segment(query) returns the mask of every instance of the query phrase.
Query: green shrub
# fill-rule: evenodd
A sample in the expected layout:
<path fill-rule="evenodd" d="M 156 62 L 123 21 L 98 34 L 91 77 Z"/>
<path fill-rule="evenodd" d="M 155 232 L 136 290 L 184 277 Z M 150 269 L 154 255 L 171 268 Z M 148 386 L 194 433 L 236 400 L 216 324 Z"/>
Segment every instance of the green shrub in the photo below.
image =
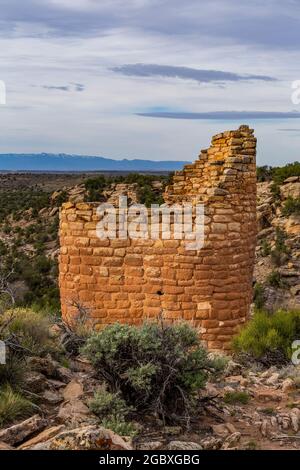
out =
<path fill-rule="evenodd" d="M 130 422 L 123 421 L 115 418 L 108 419 L 106 418 L 102 420 L 101 424 L 103 427 L 111 430 L 117 434 L 123 436 L 128 436 L 132 437 L 137 434 L 137 431 L 134 425 Z"/>
<path fill-rule="evenodd" d="M 287 236 L 285 232 L 281 229 L 278 227 L 276 228 L 275 241 L 275 247 L 279 252 L 286 253 L 288 252 L 288 249 L 285 243 L 286 241 Z"/>
<path fill-rule="evenodd" d="M 64 190 L 63 189 L 55 199 L 53 202 L 53 205 L 57 207 L 59 207 L 64 203 L 68 201 L 68 195 L 67 191 Z"/>
<path fill-rule="evenodd" d="M 76 310 L 76 312 L 71 323 L 66 321 L 62 321 L 60 325 L 62 332 L 60 336 L 60 340 L 64 350 L 66 352 L 70 355 L 75 356 L 79 354 L 80 349 L 86 342 L 88 338 L 92 334 L 93 330 L 93 322 L 90 316 L 89 312 L 80 302 L 76 301 L 72 301 L 71 304 Z"/>
<path fill-rule="evenodd" d="M 27 210 L 32 209 L 32 216 L 36 217 L 39 211 L 43 208 L 49 206 L 49 194 L 41 190 L 37 190 L 30 188 L 24 189 L 13 189 L 9 191 L 1 191 L 0 204 L 0 223 L 5 221 L 8 216 L 13 216 L 14 220 L 16 221 L 20 220 L 23 214 Z"/>
<path fill-rule="evenodd" d="M 4 339 L 13 336 L 14 340 L 19 344 L 20 348 L 26 351 L 30 354 L 38 355 L 42 355 L 48 352 L 55 351 L 57 347 L 54 340 L 51 335 L 50 330 L 51 323 L 49 317 L 31 309 L 17 308 L 6 311 L 1 317 L 0 321 L 0 325 L 6 325 L 2 330 L 2 335 Z"/>
<path fill-rule="evenodd" d="M 287 247 L 285 242 L 287 237 L 284 231 L 277 227 L 276 230 L 275 242 L 275 246 L 273 250 L 271 252 L 271 260 L 274 265 L 278 267 L 280 266 L 287 260 L 288 256 L 288 247 Z"/>
<path fill-rule="evenodd" d="M 293 176 L 300 176 L 300 164 L 299 162 L 295 162 L 286 165 L 282 167 L 275 167 L 271 168 L 271 174 L 273 182 L 272 186 L 271 187 L 271 191 L 275 199 L 278 200 L 280 199 L 280 186 L 284 181 L 286 179 Z"/>
<path fill-rule="evenodd" d="M 269 274 L 267 278 L 267 282 L 271 287 L 278 288 L 283 288 L 285 287 L 285 283 L 283 280 L 279 271 L 274 270 Z"/>
<path fill-rule="evenodd" d="M 233 340 L 233 346 L 235 351 L 239 353 L 247 353 L 256 359 L 262 359 L 263 362 L 273 358 L 277 361 L 286 361 L 290 359 L 292 352 L 292 344 L 294 340 L 299 339 L 300 331 L 300 311 L 286 311 L 280 310 L 275 313 L 271 314 L 261 311 L 257 311 L 253 317 Z"/>
<path fill-rule="evenodd" d="M 261 412 L 265 414 L 265 415 L 272 416 L 276 415 L 276 410 L 272 407 L 266 407 L 261 410 Z"/>
<path fill-rule="evenodd" d="M 103 194 L 102 194 L 104 190 L 107 186 L 107 179 L 102 175 L 101 175 L 94 178 L 90 178 L 85 181 L 85 187 L 88 193 L 87 196 L 86 200 L 89 201 L 103 201 L 104 199 Z"/>
<path fill-rule="evenodd" d="M 175 415 L 186 416 L 194 409 L 196 396 L 196 392 L 205 385 L 208 374 L 208 370 L 215 371 L 215 363 L 208 359 L 206 351 L 200 346 L 198 331 L 184 323 L 169 325 L 162 323 L 147 322 L 140 326 L 114 324 L 91 336 L 84 347 L 83 352 L 93 364 L 98 374 L 105 380 L 110 392 L 116 393 L 120 392 L 127 406 L 132 406 L 138 411 L 152 411 L 164 419 L 168 417 L 171 421 Z"/>
<path fill-rule="evenodd" d="M 94 178 L 90 178 L 85 181 L 85 187 L 87 191 L 87 195 L 86 200 L 91 201 L 104 201 L 103 191 L 114 183 L 135 184 L 137 185 L 137 194 L 139 202 L 149 207 L 153 204 L 162 204 L 164 201 L 162 197 L 162 193 L 166 185 L 170 181 L 168 176 L 149 175 L 145 175 L 137 173 L 130 173 L 130 174 L 123 176 L 106 177 L 101 175 Z M 160 181 L 162 184 L 162 190 L 155 190 L 151 184 L 155 181 Z"/>
<path fill-rule="evenodd" d="M 89 406 L 92 412 L 100 418 L 100 419 L 107 418 L 107 419 L 116 418 L 124 420 L 126 416 L 130 411 L 124 400 L 121 398 L 119 393 L 111 393 L 105 390 L 95 392 L 94 398 L 89 402 Z"/>
<path fill-rule="evenodd" d="M 99 417 L 102 426 L 112 430 L 118 434 L 125 436 L 135 435 L 135 429 L 131 423 L 126 421 L 126 418 L 132 409 L 128 407 L 124 400 L 121 398 L 120 393 L 111 393 L 105 390 L 102 390 L 95 393 L 94 398 L 89 403 L 89 407 L 94 414 Z"/>
<path fill-rule="evenodd" d="M 275 249 L 271 251 L 271 258 L 272 264 L 276 267 L 281 267 L 285 260 L 285 256 L 279 251 Z"/>
<path fill-rule="evenodd" d="M 19 388 L 22 386 L 25 372 L 26 370 L 25 362 L 22 357 L 14 352 L 7 346 L 6 363 L 4 364 L 0 364 L 0 387 L 5 384 L 9 384 L 14 388 Z"/>
<path fill-rule="evenodd" d="M 281 196 L 280 189 L 280 184 L 273 182 L 270 189 L 273 196 L 275 200 L 277 205 L 279 204 Z"/>
<path fill-rule="evenodd" d="M 263 308 L 266 299 L 265 298 L 265 291 L 263 285 L 259 283 L 256 283 L 254 289 L 254 295 L 253 300 L 256 308 L 259 309 Z"/>
<path fill-rule="evenodd" d="M 293 214 L 300 214 L 300 198 L 296 198 L 288 197 L 285 203 L 283 208 L 282 213 L 285 216 L 289 216 Z"/>
<path fill-rule="evenodd" d="M 300 176 L 300 164 L 299 162 L 295 162 L 286 165 L 282 167 L 273 168 L 272 173 L 273 180 L 278 184 L 282 184 L 284 181 L 286 179 L 293 176 Z"/>
<path fill-rule="evenodd" d="M 11 422 L 17 419 L 29 417 L 32 412 L 33 408 L 33 404 L 25 398 L 21 396 L 18 392 L 14 391 L 9 385 L 7 385 L 0 388 L 0 427 L 7 423 Z"/>
<path fill-rule="evenodd" d="M 272 167 L 265 165 L 266 166 L 257 167 L 257 181 L 260 182 L 270 181 L 272 178 Z"/>
<path fill-rule="evenodd" d="M 0 256 L 3 256 L 7 254 L 8 250 L 8 249 L 5 243 L 1 240 L 0 241 Z"/>
<path fill-rule="evenodd" d="M 264 239 L 261 246 L 261 252 L 263 257 L 266 257 L 270 255 L 271 251 L 271 247 L 269 243 L 266 239 Z"/>
<path fill-rule="evenodd" d="M 257 450 L 259 448 L 257 442 L 255 440 L 251 440 L 247 442 L 245 447 L 247 451 L 248 450 Z"/>
<path fill-rule="evenodd" d="M 246 404 L 250 401 L 250 397 L 248 393 L 241 391 L 236 391 L 234 392 L 226 392 L 223 399 L 226 404 Z"/>

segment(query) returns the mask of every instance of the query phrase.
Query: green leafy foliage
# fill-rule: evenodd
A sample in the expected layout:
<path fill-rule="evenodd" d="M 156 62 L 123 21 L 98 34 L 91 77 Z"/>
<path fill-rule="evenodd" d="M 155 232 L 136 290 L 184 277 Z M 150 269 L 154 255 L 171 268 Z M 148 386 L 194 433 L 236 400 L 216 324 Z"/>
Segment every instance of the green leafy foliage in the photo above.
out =
<path fill-rule="evenodd" d="M 300 214 L 300 198 L 296 198 L 288 197 L 285 203 L 283 208 L 282 213 L 285 216 L 289 216 L 293 214 L 297 215 Z"/>
<path fill-rule="evenodd" d="M 236 352 L 247 353 L 257 359 L 262 359 L 274 357 L 278 361 L 286 361 L 290 359 L 292 351 L 292 344 L 294 340 L 299 339 L 300 331 L 300 311 L 286 311 L 280 310 L 273 314 L 270 314 L 263 311 L 257 311 L 253 317 L 241 331 L 233 340 L 233 346 Z"/>
<path fill-rule="evenodd" d="M 209 360 L 205 350 L 201 347 L 197 330 L 184 323 L 169 325 L 162 323 L 148 323 L 139 326 L 114 324 L 91 336 L 82 351 L 93 364 L 97 372 L 106 382 L 110 392 L 115 393 L 120 393 L 126 404 L 133 407 L 137 410 L 150 410 L 162 416 L 163 419 L 170 418 L 175 415 L 186 416 L 193 408 L 195 404 L 196 392 L 205 385 L 209 369 L 216 371 L 214 362 Z"/>
<path fill-rule="evenodd" d="M 271 247 L 269 243 L 265 238 L 262 242 L 261 247 L 261 253 L 263 257 L 266 257 L 270 255 L 271 253 Z"/>
<path fill-rule="evenodd" d="M 273 195 L 275 199 L 279 200 L 280 198 L 280 186 L 284 181 L 286 179 L 293 176 L 300 176 L 300 164 L 299 162 L 295 162 L 286 165 L 282 167 L 274 167 L 269 169 L 273 183 L 271 189 Z"/>
<path fill-rule="evenodd" d="M 95 393 L 94 398 L 89 402 L 89 406 L 92 412 L 102 419 L 105 418 L 111 419 L 112 418 L 125 419 L 126 415 L 129 413 L 129 409 L 124 400 L 121 398 L 119 393 L 111 393 L 105 390 L 102 390 Z"/>
<path fill-rule="evenodd" d="M 49 206 L 49 194 L 43 191 L 30 188 L 28 189 L 15 190 L 7 191 L 1 191 L 0 198 L 0 224 L 4 221 L 7 216 L 12 216 L 15 220 L 19 220 L 23 215 L 24 211 L 32 209 L 32 215 L 37 216 L 39 211 L 43 208 Z"/>
<path fill-rule="evenodd" d="M 246 404 L 250 401 L 250 397 L 248 393 L 247 392 L 239 391 L 236 391 L 232 392 L 226 392 L 223 399 L 224 399 L 224 402 L 228 404 Z"/>
<path fill-rule="evenodd" d="M 258 309 L 262 309 L 265 303 L 265 292 L 264 287 L 262 284 L 258 283 L 256 283 L 254 289 L 254 295 L 253 300 L 256 308 Z"/>
<path fill-rule="evenodd" d="M 8 384 L 0 388 L 0 427 L 7 423 L 11 422 L 17 419 L 29 417 L 32 413 L 33 405 L 30 401 L 25 398 L 18 392 L 12 389 Z"/>
<path fill-rule="evenodd" d="M 279 271 L 275 270 L 273 270 L 267 277 L 267 282 L 271 287 L 278 288 L 285 288 L 286 286 L 286 285 Z"/>
<path fill-rule="evenodd" d="M 136 435 L 137 431 L 133 423 L 116 419 L 117 418 L 112 418 L 110 419 L 104 418 L 101 423 L 103 427 L 111 430 L 117 434 L 121 436 L 132 437 Z"/>
<path fill-rule="evenodd" d="M 51 322 L 49 317 L 31 309 L 18 308 L 6 311 L 6 312 L 0 316 L 1 336 L 4 341 L 14 338 L 14 343 L 18 345 L 20 349 L 27 353 L 35 355 L 43 355 L 57 350 L 57 346 L 50 333 L 50 328 Z"/>
<path fill-rule="evenodd" d="M 266 166 L 257 167 L 257 181 L 260 182 L 270 181 L 272 178 L 272 167 L 265 165 Z"/>
<path fill-rule="evenodd" d="M 95 202 L 99 201 L 103 201 L 104 199 L 102 194 L 104 190 L 108 185 L 107 177 L 106 179 L 105 176 L 101 175 L 94 178 L 90 178 L 85 181 L 85 187 L 88 193 L 86 200 Z"/>
<path fill-rule="evenodd" d="M 289 251 L 286 245 L 286 237 L 287 239 L 285 232 L 278 227 L 276 229 L 275 242 L 275 246 L 273 250 L 271 250 L 271 259 L 273 264 L 277 267 L 281 266 L 288 258 L 288 253 Z"/>
<path fill-rule="evenodd" d="M 295 163 L 290 163 L 282 167 L 274 167 L 272 170 L 272 178 L 275 183 L 281 185 L 284 181 L 284 180 L 290 177 L 295 176 L 300 176 L 300 163 L 298 162 L 293 162 Z"/>
<path fill-rule="evenodd" d="M 59 294 L 57 286 L 57 262 L 49 259 L 46 254 L 49 244 L 58 242 L 58 216 L 50 219 L 39 215 L 40 209 L 51 208 L 50 194 L 44 191 L 33 188 L 25 188 L 21 190 L 13 190 L 0 191 L 0 230 L 10 238 L 0 242 L 0 254 L 1 258 L 0 269 L 0 274 L 12 273 L 10 277 L 10 282 L 20 282 L 24 283 L 23 293 L 18 302 L 28 306 L 35 303 L 42 307 L 47 307 L 52 311 L 60 311 Z"/>
<path fill-rule="evenodd" d="M 0 365 L 0 387 L 4 385 L 4 384 L 8 384 L 14 388 L 19 389 L 22 385 L 24 381 L 24 375 L 26 370 L 26 366 L 22 356 L 13 351 L 7 346 L 6 359 L 6 363 Z M 4 340 L 4 336 L 3 338 L 1 334 L 1 340 Z"/>
<path fill-rule="evenodd" d="M 134 173 L 124 176 L 104 177 L 106 176 L 101 175 L 94 178 L 90 178 L 85 181 L 85 187 L 88 193 L 86 199 L 89 201 L 104 201 L 103 192 L 104 190 L 109 188 L 113 184 L 123 183 L 126 184 L 136 184 L 137 195 L 140 203 L 149 207 L 153 204 L 163 204 L 162 192 L 164 188 L 169 181 L 169 176 L 153 175 L 146 175 Z M 162 184 L 162 189 L 158 191 L 153 188 L 153 181 L 160 181 Z"/>

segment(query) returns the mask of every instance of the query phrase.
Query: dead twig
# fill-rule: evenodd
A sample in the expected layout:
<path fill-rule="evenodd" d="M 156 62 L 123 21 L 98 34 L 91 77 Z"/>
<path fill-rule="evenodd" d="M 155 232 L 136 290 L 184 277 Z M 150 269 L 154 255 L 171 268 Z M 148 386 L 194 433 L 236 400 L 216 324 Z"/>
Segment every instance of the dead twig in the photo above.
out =
<path fill-rule="evenodd" d="M 300 436 L 294 435 L 295 436 L 285 435 L 277 435 L 279 436 L 274 436 L 270 437 L 271 440 L 275 440 L 290 439 L 300 439 Z"/>
<path fill-rule="evenodd" d="M 14 273 L 14 269 L 12 268 L 9 272 L 5 273 L 4 269 L 0 266 L 0 294 L 4 294 L 9 296 L 11 303 L 12 306 L 16 305 L 15 304 L 15 295 L 10 283 L 10 279 Z"/>

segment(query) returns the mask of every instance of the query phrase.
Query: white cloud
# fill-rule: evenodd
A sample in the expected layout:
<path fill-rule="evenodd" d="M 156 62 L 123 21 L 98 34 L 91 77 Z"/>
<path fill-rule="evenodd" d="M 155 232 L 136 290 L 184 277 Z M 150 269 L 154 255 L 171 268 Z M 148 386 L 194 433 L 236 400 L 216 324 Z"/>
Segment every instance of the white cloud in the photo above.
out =
<path fill-rule="evenodd" d="M 136 157 L 160 159 L 191 159 L 196 156 L 201 146 L 206 146 L 211 135 L 227 127 L 236 127 L 236 123 L 222 123 L 161 120 L 137 117 L 134 113 L 159 108 L 196 112 L 226 110 L 290 111 L 293 106 L 290 100 L 290 83 L 300 78 L 299 52 L 294 48 L 279 49 L 269 43 L 262 48 L 255 36 L 250 43 L 230 22 L 239 13 L 241 22 L 254 17 L 261 21 L 268 15 L 283 13 L 279 3 L 272 0 L 262 4 L 255 0 L 243 3 L 216 0 L 212 2 L 156 0 L 125 1 L 59 0 L 34 2 L 39 6 L 31 12 L 14 9 L 15 0 L 5 1 L 6 25 L 14 24 L 13 34 L 0 36 L 1 76 L 7 86 L 7 106 L 0 108 L 2 137 L 0 152 L 11 151 L 27 152 L 47 151 L 105 155 L 116 157 Z M 238 74 L 266 75 L 279 78 L 280 82 L 233 82 L 223 87 L 166 77 L 132 77 L 115 74 L 110 68 L 135 63 L 141 63 L 226 71 Z M 283 134 L 275 130 L 282 125 L 276 123 L 254 123 L 262 142 L 263 161 L 284 158 L 290 161 L 298 156 L 297 138 L 286 140 L 286 150 L 283 151 Z M 71 83 L 84 84 L 84 91 L 77 93 L 74 84 L 67 93 L 49 87 L 64 87 Z M 299 12 L 298 6 L 289 0 L 289 6 Z M 204 23 L 209 25 L 210 31 L 201 29 Z M 279 29 L 270 31 L 278 36 Z"/>

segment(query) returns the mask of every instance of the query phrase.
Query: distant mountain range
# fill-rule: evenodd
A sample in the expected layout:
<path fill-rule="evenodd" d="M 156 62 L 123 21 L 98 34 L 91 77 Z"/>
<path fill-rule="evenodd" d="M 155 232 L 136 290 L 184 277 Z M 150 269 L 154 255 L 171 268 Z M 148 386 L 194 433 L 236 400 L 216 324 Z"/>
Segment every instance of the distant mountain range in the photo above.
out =
<path fill-rule="evenodd" d="M 62 154 L 54 154 L 43 153 L 39 154 L 0 154 L 0 171 L 67 171 L 71 172 L 76 171 L 147 171 L 147 172 L 154 171 L 173 171 L 181 169 L 188 161 L 156 161 L 137 159 L 130 160 L 126 159 L 120 160 L 116 160 L 108 158 L 93 156 L 85 156 Z"/>

